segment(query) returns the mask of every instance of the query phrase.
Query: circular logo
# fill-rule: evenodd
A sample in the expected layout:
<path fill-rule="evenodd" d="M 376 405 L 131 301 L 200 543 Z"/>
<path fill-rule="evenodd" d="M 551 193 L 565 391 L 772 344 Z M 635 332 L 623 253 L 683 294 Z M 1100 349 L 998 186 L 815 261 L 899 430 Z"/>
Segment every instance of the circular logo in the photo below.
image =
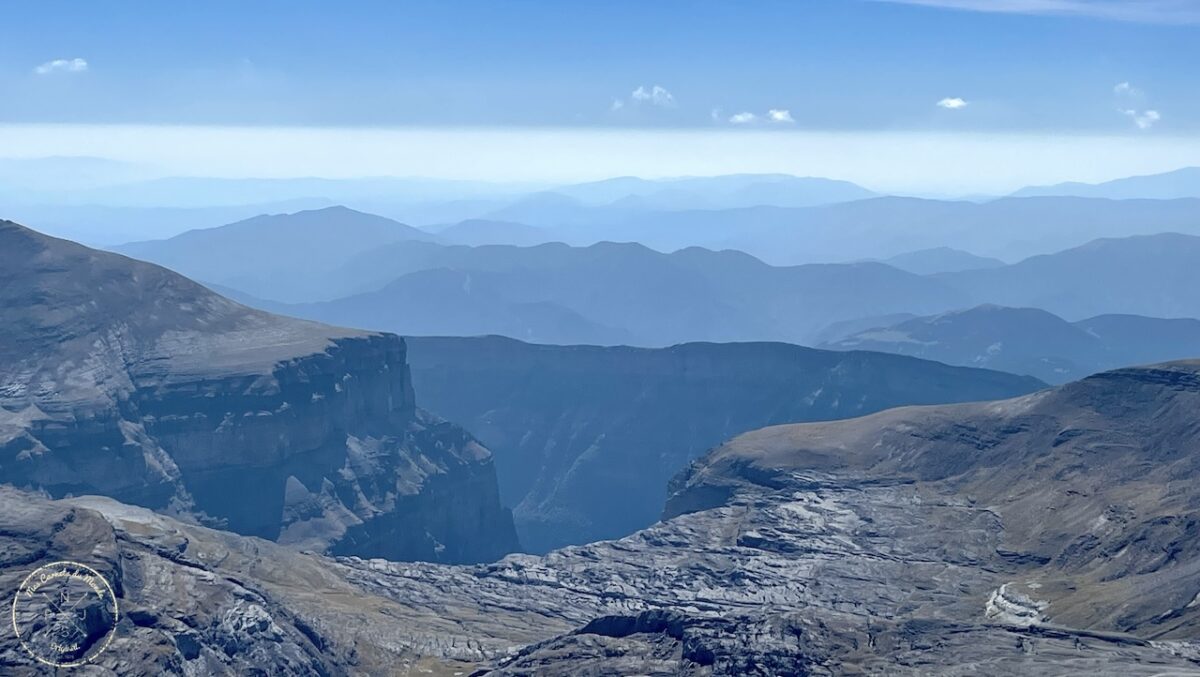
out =
<path fill-rule="evenodd" d="M 115 633 L 119 612 L 116 598 L 110 583 L 95 570 L 85 565 L 67 561 L 59 561 L 40 567 L 24 579 L 13 602 L 12 613 L 13 628 L 23 647 L 39 662 L 54 667 L 77 667 L 93 660 L 107 648 Z"/>

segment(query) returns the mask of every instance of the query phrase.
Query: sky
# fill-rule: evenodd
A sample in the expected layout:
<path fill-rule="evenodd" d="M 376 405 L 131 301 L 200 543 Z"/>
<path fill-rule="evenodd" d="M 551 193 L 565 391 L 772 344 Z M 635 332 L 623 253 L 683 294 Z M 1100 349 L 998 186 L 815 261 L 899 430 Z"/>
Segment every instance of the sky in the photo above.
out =
<path fill-rule="evenodd" d="M 942 189 L 983 190 L 1010 182 L 1103 178 L 1200 163 L 1200 93 L 1193 70 L 1200 61 L 1200 0 L 803 0 L 740 2 L 346 2 L 146 2 L 86 3 L 8 0 L 0 36 L 0 157 L 88 154 L 158 163 L 172 173 L 285 175 L 289 172 L 326 175 L 396 173 L 498 179 L 596 178 L 605 173 L 659 175 L 788 170 Z M 1039 146 L 1065 153 L 1038 167 L 1006 149 Z M 216 158 L 196 138 L 223 138 L 219 148 L 242 158 Z M 347 151 L 329 140 L 371 137 L 377 140 Z M 933 158 L 913 176 L 911 164 L 926 152 Z M 970 166 L 971 153 L 986 161 L 1003 166 Z M 877 158 L 861 149 L 882 142 Z"/>

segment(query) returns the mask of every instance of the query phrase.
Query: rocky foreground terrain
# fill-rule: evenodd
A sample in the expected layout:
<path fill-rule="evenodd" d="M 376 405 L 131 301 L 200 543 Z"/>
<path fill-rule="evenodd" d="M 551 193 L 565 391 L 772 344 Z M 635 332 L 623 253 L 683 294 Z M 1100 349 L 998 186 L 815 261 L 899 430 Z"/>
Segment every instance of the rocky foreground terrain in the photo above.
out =
<path fill-rule="evenodd" d="M 0 482 L 60 497 L 95 493 L 231 531 L 329 553 L 452 562 L 489 561 L 518 547 L 509 511 L 500 506 L 490 453 L 466 432 L 416 408 L 402 340 L 392 335 L 347 330 L 276 316 L 239 305 L 163 268 L 48 237 L 5 220 L 0 223 Z"/>
<path fill-rule="evenodd" d="M 1176 675 L 1200 673 L 1200 546 L 1196 474 L 1200 448 L 1200 361 L 1107 372 L 1060 388 L 993 403 L 901 408 L 841 422 L 775 426 L 739 436 L 692 465 L 674 481 L 663 522 L 621 540 L 568 548 L 544 556 L 512 555 L 490 565 L 454 566 L 303 554 L 263 541 L 187 524 L 107 499 L 81 498 L 49 502 L 10 490 L 0 491 L 0 588 L 9 595 L 20 577 L 45 560 L 84 559 L 113 580 L 126 610 L 116 638 L 92 668 L 93 674 L 364 674 L 659 675 L 1010 674 Z M 7 674 L 36 674 L 37 668 L 7 634 L 0 638 L 0 665 Z"/>

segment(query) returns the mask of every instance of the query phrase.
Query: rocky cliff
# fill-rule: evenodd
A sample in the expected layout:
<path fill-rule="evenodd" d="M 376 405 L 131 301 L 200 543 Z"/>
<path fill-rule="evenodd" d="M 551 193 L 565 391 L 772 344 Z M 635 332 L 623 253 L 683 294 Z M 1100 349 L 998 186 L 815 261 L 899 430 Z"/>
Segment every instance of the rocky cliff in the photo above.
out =
<path fill-rule="evenodd" d="M 220 527 L 305 548 L 380 557 L 456 562 L 490 560 L 517 548 L 510 515 L 500 504 L 489 452 L 464 431 L 417 409 L 406 362 L 406 345 L 396 336 L 332 328 L 248 309 L 162 268 L 47 237 L 7 221 L 0 226 L 0 481 L 58 496 L 101 494 Z"/>
<path fill-rule="evenodd" d="M 414 382 L 425 406 L 470 428 L 495 454 L 502 499 L 512 506 L 522 544 L 533 552 L 625 535 L 654 523 L 661 513 L 668 480 L 689 462 L 730 437 L 767 425 L 854 417 L 896 406 L 994 399 L 1027 393 L 1045 386 L 1036 379 L 875 353 L 837 353 L 778 343 L 686 344 L 663 349 L 534 345 L 500 337 L 408 339 Z"/>

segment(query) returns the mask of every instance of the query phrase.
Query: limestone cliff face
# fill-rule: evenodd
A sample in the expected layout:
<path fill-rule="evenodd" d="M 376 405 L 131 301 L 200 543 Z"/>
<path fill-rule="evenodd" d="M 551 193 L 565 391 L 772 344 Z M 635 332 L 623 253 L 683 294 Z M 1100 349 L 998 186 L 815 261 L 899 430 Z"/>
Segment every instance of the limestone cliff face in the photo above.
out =
<path fill-rule="evenodd" d="M 464 431 L 417 409 L 402 340 L 392 335 L 338 329 L 250 310 L 161 268 L 40 235 L 13 223 L 0 224 L 0 481 L 61 496 L 95 493 L 308 549 L 391 558 L 458 562 L 494 559 L 518 547 L 509 512 L 500 506 L 490 453 Z"/>

